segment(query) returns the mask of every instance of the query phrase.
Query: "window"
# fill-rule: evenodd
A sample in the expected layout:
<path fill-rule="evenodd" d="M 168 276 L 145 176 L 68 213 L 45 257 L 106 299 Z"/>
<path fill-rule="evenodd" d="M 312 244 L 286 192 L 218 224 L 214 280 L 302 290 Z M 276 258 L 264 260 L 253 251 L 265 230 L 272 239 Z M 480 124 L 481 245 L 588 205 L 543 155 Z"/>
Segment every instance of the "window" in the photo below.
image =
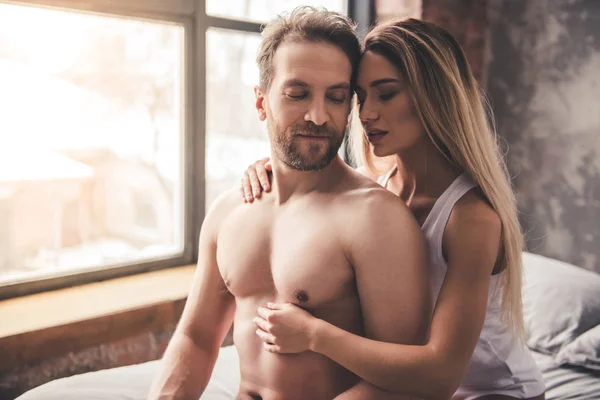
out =
<path fill-rule="evenodd" d="M 391 19 L 400 18 L 421 18 L 422 8 L 422 0 L 375 0 L 375 16 L 377 22 L 384 22 Z"/>
<path fill-rule="evenodd" d="M 319 1 L 301 0 L 231 0 L 227 1 L 217 0 L 206 0 L 206 12 L 210 15 L 243 20 L 262 22 L 266 22 L 274 16 L 287 11 L 291 10 L 295 7 L 305 5 L 309 6 L 324 7 L 329 10 L 345 13 L 347 12 L 346 0 L 323 0 Z"/>
<path fill-rule="evenodd" d="M 269 144 L 265 124 L 259 121 L 255 107 L 253 87 L 258 83 L 258 69 L 255 61 L 260 41 L 260 24 L 235 25 L 235 23 L 225 29 L 209 26 L 206 33 L 207 71 L 206 86 L 206 200 L 207 208 L 220 193 L 239 184 L 243 172 L 249 164 L 260 158 L 269 156 Z M 300 5 L 309 5 L 346 13 L 347 9 L 346 0 L 324 0 L 318 1 L 296 0 L 206 0 L 206 13 L 211 15 L 244 20 L 264 22 L 281 13 L 291 10 Z"/>
<path fill-rule="evenodd" d="M 359 1 L 334 0 L 312 1 L 284 0 L 124 0 L 117 2 L 98 0 L 29 0 L 0 2 L 0 213 L 0 298 L 144 271 L 195 262 L 199 230 L 206 210 L 218 194 L 237 184 L 248 163 L 269 154 L 268 136 L 254 109 L 253 87 L 259 80 L 255 62 L 261 23 L 302 3 L 344 12 L 363 7 Z"/>
<path fill-rule="evenodd" d="M 269 146 L 268 137 L 263 123 L 259 121 L 254 104 L 254 95 L 253 88 L 258 81 L 258 69 L 255 62 L 256 50 L 260 43 L 260 34 L 243 32 L 209 27 L 206 34 L 207 56 L 206 119 L 206 200 L 207 208 L 218 195 L 238 183 L 245 168 L 253 161 L 269 155 Z"/>
<path fill-rule="evenodd" d="M 0 108 L 3 116 L 0 120 L 0 191 L 6 193 L 1 202 L 2 212 L 10 217 L 2 220 L 3 255 L 0 259 L 0 281 L 6 283 L 39 279 L 57 275 L 173 257 L 181 254 L 183 249 L 183 192 L 182 147 L 184 130 L 182 90 L 185 84 L 183 70 L 184 27 L 180 24 L 11 4 L 0 4 Z"/>

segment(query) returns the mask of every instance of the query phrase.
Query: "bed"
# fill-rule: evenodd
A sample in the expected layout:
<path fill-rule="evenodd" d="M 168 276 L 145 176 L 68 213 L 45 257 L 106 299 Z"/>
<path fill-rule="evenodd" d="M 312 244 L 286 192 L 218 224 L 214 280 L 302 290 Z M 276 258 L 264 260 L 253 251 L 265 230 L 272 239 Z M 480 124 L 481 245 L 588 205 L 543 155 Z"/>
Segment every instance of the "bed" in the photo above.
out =
<path fill-rule="evenodd" d="M 528 332 L 527 345 L 542 372 L 547 389 L 546 396 L 548 400 L 568 399 L 587 400 L 600 400 L 600 275 L 565 263 L 524 252 L 524 312 L 526 327 Z M 17 400 L 140 400 L 145 399 L 154 375 L 159 367 L 159 360 L 142 364 L 83 374 L 50 382 L 21 395 Z M 237 354 L 233 346 L 221 348 L 210 383 L 201 400 L 230 400 L 235 398 L 239 381 L 239 366 Z"/>
<path fill-rule="evenodd" d="M 600 400 L 600 275 L 576 266 L 534 254 L 523 253 L 524 272 L 523 293 L 523 303 L 525 326 L 528 334 L 526 343 L 543 375 L 546 387 L 546 396 L 548 400 L 559 399 Z"/>
<path fill-rule="evenodd" d="M 550 400 L 559 399 L 564 400 L 568 399 L 579 400 L 596 400 L 600 399 L 600 373 L 572 366 L 565 365 L 561 366 L 556 363 L 551 356 L 532 351 L 533 356 L 541 371 L 546 385 L 546 399 Z"/>

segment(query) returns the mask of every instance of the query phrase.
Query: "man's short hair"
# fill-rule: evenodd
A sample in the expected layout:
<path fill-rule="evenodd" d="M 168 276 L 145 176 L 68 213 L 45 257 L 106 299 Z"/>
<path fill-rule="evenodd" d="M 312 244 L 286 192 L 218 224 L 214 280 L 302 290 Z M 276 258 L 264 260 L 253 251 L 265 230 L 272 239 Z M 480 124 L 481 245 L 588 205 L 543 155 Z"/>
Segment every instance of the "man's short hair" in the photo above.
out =
<path fill-rule="evenodd" d="M 273 60 L 277 48 L 286 41 L 297 41 L 324 42 L 332 44 L 338 47 L 347 55 L 352 67 L 351 85 L 354 89 L 357 68 L 360 57 L 360 44 L 356 32 L 356 25 L 352 20 L 343 14 L 309 6 L 301 6 L 294 9 L 291 13 L 280 15 L 265 26 L 262 32 L 262 40 L 257 60 L 259 71 L 260 87 L 266 91 L 271 85 L 274 73 Z"/>

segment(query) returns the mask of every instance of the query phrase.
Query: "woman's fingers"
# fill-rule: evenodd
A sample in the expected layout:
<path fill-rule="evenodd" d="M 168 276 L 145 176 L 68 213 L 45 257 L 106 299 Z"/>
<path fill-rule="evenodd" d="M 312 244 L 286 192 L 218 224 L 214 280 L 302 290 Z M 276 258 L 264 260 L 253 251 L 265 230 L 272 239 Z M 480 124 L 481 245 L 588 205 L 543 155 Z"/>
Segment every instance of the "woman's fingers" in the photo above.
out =
<path fill-rule="evenodd" d="M 244 201 L 245 202 L 252 203 L 256 199 L 260 198 L 263 191 L 267 192 L 271 190 L 271 185 L 268 171 L 272 171 L 272 166 L 269 158 L 265 158 L 254 163 L 247 168 L 243 175 L 240 188 Z"/>
<path fill-rule="evenodd" d="M 262 190 L 261 185 L 256 167 L 251 166 L 246 170 L 246 174 L 248 175 L 250 182 L 252 190 L 252 194 L 254 198 L 260 198 Z"/>
<path fill-rule="evenodd" d="M 260 317 L 255 317 L 253 320 L 258 327 L 262 330 L 268 333 L 270 333 L 272 327 L 270 323 L 264 319 Z"/>
<path fill-rule="evenodd" d="M 271 302 L 267 303 L 267 307 L 271 310 L 282 310 L 284 305 L 279 303 L 269 303 Z"/>
<path fill-rule="evenodd" d="M 267 344 L 275 344 L 275 337 L 272 335 L 266 332 L 261 329 L 257 329 L 256 332 L 257 336 Z"/>
<path fill-rule="evenodd" d="M 266 193 L 270 191 L 270 184 L 268 175 L 266 171 L 267 170 L 263 170 L 258 172 L 258 178 L 260 182 L 260 184 Z"/>
<path fill-rule="evenodd" d="M 260 186 L 259 188 L 254 188 L 259 190 L 259 196 L 262 189 L 267 193 L 270 189 L 270 183 L 268 174 L 267 169 L 268 164 L 270 168 L 270 163 L 265 162 L 269 159 L 264 159 L 259 161 L 254 164 L 255 170 Z M 256 192 L 255 195 L 256 197 Z"/>
<path fill-rule="evenodd" d="M 268 351 L 272 353 L 280 353 L 281 351 L 281 347 L 277 345 L 273 344 L 270 344 L 265 342 L 264 344 L 263 342 L 263 347 Z"/>
<path fill-rule="evenodd" d="M 240 184 L 240 188 L 239 186 L 240 193 L 245 204 L 247 201 L 246 196 L 244 190 L 244 180 L 242 177 Z"/>
<path fill-rule="evenodd" d="M 257 311 L 259 316 L 266 321 L 269 321 L 270 318 L 273 313 L 272 311 L 264 307 L 258 307 L 258 309 Z"/>
<path fill-rule="evenodd" d="M 241 186 L 242 194 L 245 202 L 249 202 L 252 203 L 254 199 L 253 195 L 253 191 L 249 175 L 248 176 L 248 171 L 249 170 L 245 171 L 242 179 Z"/>

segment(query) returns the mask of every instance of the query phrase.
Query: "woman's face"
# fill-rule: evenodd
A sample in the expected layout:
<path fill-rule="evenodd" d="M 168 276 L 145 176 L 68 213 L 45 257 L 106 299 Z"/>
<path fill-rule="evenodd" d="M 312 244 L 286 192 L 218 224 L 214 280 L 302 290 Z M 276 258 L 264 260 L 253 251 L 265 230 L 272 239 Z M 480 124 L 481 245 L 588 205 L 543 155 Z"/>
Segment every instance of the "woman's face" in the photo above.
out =
<path fill-rule="evenodd" d="M 394 65 L 381 55 L 371 52 L 366 52 L 360 61 L 358 74 L 357 89 L 360 111 L 360 119 L 363 125 L 366 137 L 372 146 L 374 154 L 379 157 L 402 153 L 415 145 L 418 141 L 424 137 L 424 130 L 415 108 L 412 93 L 406 81 Z"/>

